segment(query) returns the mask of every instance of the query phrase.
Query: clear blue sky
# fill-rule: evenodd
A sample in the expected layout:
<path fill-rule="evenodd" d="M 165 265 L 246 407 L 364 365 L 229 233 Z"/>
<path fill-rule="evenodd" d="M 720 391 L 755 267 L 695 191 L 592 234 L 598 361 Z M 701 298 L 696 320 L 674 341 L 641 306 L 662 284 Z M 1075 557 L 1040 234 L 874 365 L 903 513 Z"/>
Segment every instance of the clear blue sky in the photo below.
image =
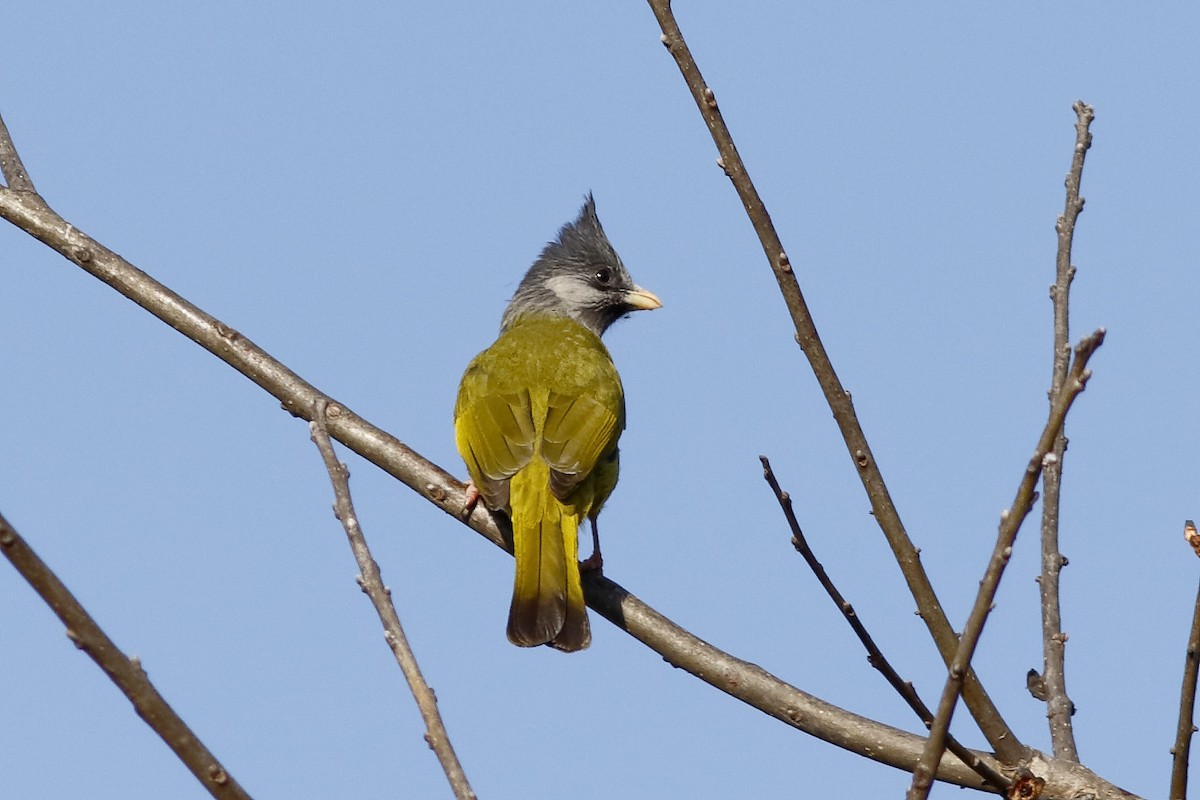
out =
<path fill-rule="evenodd" d="M 629 395 L 621 484 L 605 512 L 607 574 L 695 633 L 830 701 L 914 731 L 919 726 L 874 671 L 795 553 L 755 457 L 770 454 L 818 554 L 901 672 L 933 701 L 944 677 L 801 353 L 758 245 L 644 3 L 185 5 L 36 2 L 5 9 L 0 106 L 42 194 L 70 221 L 258 343 L 316 385 L 459 475 L 449 418 L 462 367 L 493 338 L 503 306 L 531 259 L 592 190 L 608 233 L 638 282 L 662 296 L 664 309 L 620 323 L 607 338 Z M 1045 419 L 1056 220 L 1073 141 L 1074 99 L 1096 106 L 1075 260 L 1073 336 L 1108 326 L 1092 382 L 1070 417 L 1063 520 L 1068 676 L 1082 758 L 1104 776 L 1144 795 L 1165 795 L 1185 642 L 1200 566 L 1181 541 L 1183 519 L 1198 516 L 1197 333 L 1199 12 L 1189 3 L 817 4 L 677 2 L 679 18 L 783 237 L 832 356 L 953 622 L 962 625 L 996 531 Z M 335 521 L 327 478 L 304 427 L 244 378 L 22 233 L 0 226 L 0 508 L 256 798 L 449 797 Z M 469 775 L 481 797 L 899 796 L 909 777 L 809 738 L 697 682 L 600 620 L 591 649 L 574 656 L 512 648 L 503 637 L 512 562 L 358 457 L 348 455 L 359 514 Z M 0 797 L 199 798 L 202 790 L 10 568 L 0 566 Z M 1041 666 L 1035 525 L 1025 527 L 976 661 L 982 678 L 1019 736 L 1048 748 L 1043 708 L 1024 691 L 1025 669 Z M 954 728 L 972 746 L 983 742 L 962 712 Z"/>

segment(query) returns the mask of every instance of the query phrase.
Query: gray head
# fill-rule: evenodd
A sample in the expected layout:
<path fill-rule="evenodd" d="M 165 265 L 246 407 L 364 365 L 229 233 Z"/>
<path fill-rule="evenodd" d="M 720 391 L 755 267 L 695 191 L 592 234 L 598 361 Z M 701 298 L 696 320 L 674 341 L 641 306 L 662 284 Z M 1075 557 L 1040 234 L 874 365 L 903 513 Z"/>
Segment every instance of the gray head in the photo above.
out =
<path fill-rule="evenodd" d="M 638 287 L 633 281 L 605 234 L 596 215 L 594 200 L 589 193 L 577 219 L 561 228 L 555 241 L 548 243 L 520 283 L 503 316 L 501 330 L 506 330 L 522 317 L 530 314 L 569 317 L 601 336 L 614 321 L 635 310 L 647 310 L 661 307 L 661 302 L 654 294 Z"/>

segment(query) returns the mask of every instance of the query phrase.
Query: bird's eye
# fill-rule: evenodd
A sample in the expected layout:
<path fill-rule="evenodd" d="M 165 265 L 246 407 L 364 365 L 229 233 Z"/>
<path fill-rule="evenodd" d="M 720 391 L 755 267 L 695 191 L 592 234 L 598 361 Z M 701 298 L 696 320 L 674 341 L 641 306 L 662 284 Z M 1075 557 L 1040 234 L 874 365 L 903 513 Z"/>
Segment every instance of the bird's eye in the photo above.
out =
<path fill-rule="evenodd" d="M 608 284 L 612 278 L 612 270 L 607 267 L 599 267 L 593 275 L 596 281 L 602 284 Z"/>

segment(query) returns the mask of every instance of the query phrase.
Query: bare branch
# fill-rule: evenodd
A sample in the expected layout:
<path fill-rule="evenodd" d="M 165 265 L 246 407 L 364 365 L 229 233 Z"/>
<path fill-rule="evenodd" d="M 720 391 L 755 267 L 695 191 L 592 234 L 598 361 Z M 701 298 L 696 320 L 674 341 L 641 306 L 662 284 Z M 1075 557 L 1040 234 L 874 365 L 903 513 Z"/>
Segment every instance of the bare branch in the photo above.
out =
<path fill-rule="evenodd" d="M 670 665 L 683 669 L 716 688 L 797 729 L 859 755 L 910 772 L 915 768 L 924 739 L 857 715 L 812 696 L 788 684 L 754 664 L 738 659 L 678 626 L 615 583 L 592 572 L 583 575 L 589 607 L 661 655 Z M 1081 765 L 1059 762 L 1031 749 L 1025 764 L 1046 781 L 1045 797 L 1060 798 L 1092 796 L 1100 800 L 1133 800 L 1133 795 L 1102 779 Z M 957 759 L 945 755 L 940 764 L 937 780 L 989 792 L 977 774 Z M 1002 766 L 992 755 L 974 751 L 974 755 L 998 772 Z"/>
<path fill-rule="evenodd" d="M 1186 800 L 1191 738 L 1197 729 L 1194 722 L 1194 713 L 1198 673 L 1200 673 L 1200 590 L 1198 590 L 1186 655 L 1182 684 L 1176 740 L 1171 750 L 1172 760 L 1170 795 L 1171 800 Z M 1185 522 L 1185 538 L 1200 556 L 1200 550 L 1197 546 L 1197 528 L 1191 519 Z"/>
<path fill-rule="evenodd" d="M 65 625 L 68 638 L 94 661 L 128 698 L 139 716 L 156 732 L 213 797 L 219 800 L 249 800 L 249 796 L 170 706 L 150 681 L 138 658 L 128 658 L 104 632 L 69 590 L 4 517 L 0 514 L 0 550 Z"/>
<path fill-rule="evenodd" d="M 1054 456 L 1046 465 L 1042 476 L 1044 494 L 1041 532 L 1042 548 L 1042 568 L 1039 580 L 1041 598 L 1044 665 L 1040 678 L 1046 704 L 1053 751 L 1056 756 L 1075 762 L 1079 760 L 1071 719 L 1075 707 L 1067 695 L 1065 680 L 1065 644 L 1068 637 L 1061 631 L 1060 572 L 1068 561 L 1059 550 L 1059 530 L 1061 477 L 1067 442 L 1064 428 L 1056 438 L 1052 452 Z M 1058 241 L 1056 264 L 1056 281 L 1050 290 L 1054 313 L 1052 382 L 1048 397 L 1052 405 L 1057 401 L 1066 382 L 1070 358 L 1069 335 L 1069 291 L 1076 271 L 1070 260 L 1076 220 L 1085 205 L 1079 194 L 1084 161 L 1092 140 L 1089 127 L 1094 117 L 1093 108 L 1078 100 L 1073 107 L 1077 116 L 1075 144 L 1071 167 L 1067 175 L 1065 209 L 1056 222 Z"/>
<path fill-rule="evenodd" d="M 924 621 L 945 663 L 949 666 L 959 641 L 919 559 L 919 553 L 907 534 L 856 415 L 850 395 L 842 385 L 824 347 L 780 239 L 763 202 L 749 176 L 721 114 L 713 91 L 705 82 L 672 13 L 669 0 L 648 0 L 663 32 L 662 41 L 676 61 L 720 154 L 718 163 L 733 184 L 761 242 L 791 316 L 796 331 L 795 338 L 805 354 L 836 421 L 871 504 L 872 513 L 889 543 Z M 1003 763 L 1018 763 L 1025 755 L 1025 748 L 1008 726 L 972 671 L 966 675 L 962 696 L 985 736 Z"/>
<path fill-rule="evenodd" d="M 32 193 L 36 191 L 33 183 L 26 171 L 2 117 L 0 117 L 0 172 L 8 189 L 15 191 Z"/>
<path fill-rule="evenodd" d="M 335 499 L 334 510 L 336 518 L 341 521 L 360 570 L 358 578 L 359 585 L 372 602 L 384 628 L 385 637 L 410 688 L 426 726 L 425 739 L 436 755 L 458 800 L 475 800 L 476 796 L 457 757 L 439 712 L 436 697 L 424 678 L 403 629 L 388 588 L 383 583 L 380 570 L 369 549 L 354 509 L 350 493 L 348 468 L 338 460 L 329 437 L 326 421 L 329 402 L 323 398 L 317 401 L 310 427 L 313 440 L 319 450 L 332 482 Z"/>
<path fill-rule="evenodd" d="M 465 521 L 458 515 L 464 506 L 465 486 L 392 436 L 323 394 L 232 328 L 220 322 L 61 219 L 37 195 L 25 196 L 0 189 L 0 214 L 93 274 L 260 385 L 297 416 L 309 417 L 318 399 L 326 399 L 328 434 L 404 483 L 451 516 L 464 522 L 503 550 L 506 538 L 491 515 L 478 506 Z M 720 651 L 670 622 L 612 581 L 586 572 L 584 583 L 589 605 L 668 660 L 733 696 L 812 735 L 884 763 L 911 770 L 920 751 L 921 739 L 822 702 L 754 666 Z M 978 776 L 953 759 L 939 774 L 946 780 L 968 786 L 978 786 Z"/>
<path fill-rule="evenodd" d="M 1084 389 L 1091 373 L 1087 366 L 1090 357 L 1104 341 L 1105 329 L 1099 329 L 1077 345 L 1073 364 L 1063 389 L 1050 412 L 1049 418 L 1021 481 L 1012 505 L 1002 513 L 997 540 L 961 638 L 960 645 L 952 661 L 931 731 L 908 793 L 909 800 L 924 800 L 934 779 L 935 768 L 941 760 L 948 730 L 967 670 L 993 605 L 998 585 L 1012 553 L 1012 547 L 1021 525 L 1037 498 L 1035 487 L 1046 462 L 1053 460 L 1052 449 L 1073 402 Z"/>
<path fill-rule="evenodd" d="M 323 398 L 329 401 L 328 424 L 330 435 L 453 515 L 463 508 L 461 489 L 452 476 L 419 456 L 390 434 L 369 423 L 317 389 L 230 326 L 213 317 L 59 217 L 37 194 L 22 194 L 0 188 L 0 216 L 24 230 L 236 369 L 280 401 L 285 410 L 308 421 L 317 400 Z M 503 548 L 504 542 L 487 512 L 480 507 L 471 515 L 472 526 Z"/>
<path fill-rule="evenodd" d="M 253 343 L 63 220 L 39 196 L 0 189 L 0 215 L 92 274 L 209 351 L 277 398 L 290 413 L 308 418 L 318 398 L 328 399 L 327 423 L 330 436 L 401 481 L 437 507 L 504 549 L 506 540 L 493 517 L 480 507 L 464 520 L 460 515 L 465 499 L 465 485 L 391 435 L 326 396 Z M 732 696 L 800 730 L 881 763 L 912 771 L 920 754 L 923 739 L 851 713 L 806 694 L 753 665 L 722 652 L 671 622 L 614 582 L 590 572 L 583 577 L 589 606 L 669 661 Z M 1069 797 L 1089 794 L 1101 800 L 1129 800 L 1132 796 L 1079 765 L 1063 765 L 1033 750 L 1022 750 L 1028 763 L 1046 780 L 1048 797 Z M 944 759 L 937 779 L 978 789 L 979 777 L 954 758 Z"/>
<path fill-rule="evenodd" d="M 782 490 L 767 457 L 760 456 L 765 479 L 773 491 L 793 534 L 792 543 L 797 552 L 802 556 L 830 598 L 846 620 L 868 653 L 868 662 L 879 671 L 928 728 L 933 720 L 933 714 L 921 699 L 912 683 L 902 679 L 876 644 L 855 610 L 833 583 L 810 547 L 797 519 L 790 494 Z M 1012 783 L 951 736 L 947 734 L 946 747 L 966 765 L 977 772 L 984 781 L 1003 794 Z"/>
<path fill-rule="evenodd" d="M 465 487 L 452 476 L 393 437 L 319 391 L 237 331 L 208 314 L 61 218 L 37 195 L 0 190 L 0 215 L 62 254 L 222 360 L 276 397 L 287 411 L 308 419 L 319 400 L 327 400 L 327 426 L 329 435 L 401 481 L 453 517 L 465 523 L 504 550 L 506 538 L 493 517 L 480 505 L 463 521 Z M 687 670 L 750 704 L 820 738 L 890 764 L 910 770 L 920 749 L 921 739 L 838 709 L 714 648 L 682 630 L 611 581 L 585 573 L 588 604 L 675 664 L 690 665 L 699 647 L 711 655 Z M 770 688 L 749 693 L 739 675 L 741 669 L 752 669 Z M 959 771 L 950 770 L 948 780 L 975 785 L 978 777 L 955 762 Z"/>

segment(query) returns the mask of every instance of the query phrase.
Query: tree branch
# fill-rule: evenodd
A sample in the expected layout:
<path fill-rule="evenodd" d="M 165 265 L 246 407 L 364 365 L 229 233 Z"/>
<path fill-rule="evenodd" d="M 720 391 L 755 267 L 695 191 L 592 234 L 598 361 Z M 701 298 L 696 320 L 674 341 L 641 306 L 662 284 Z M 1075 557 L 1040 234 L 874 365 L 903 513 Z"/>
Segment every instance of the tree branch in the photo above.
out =
<path fill-rule="evenodd" d="M 1060 572 L 1067 562 L 1059 548 L 1059 530 L 1061 477 L 1067 442 L 1064 428 L 1056 438 L 1052 452 L 1055 457 L 1047 462 L 1042 476 L 1044 495 L 1041 531 L 1042 567 L 1039 583 L 1041 599 L 1044 664 L 1040 678 L 1044 691 L 1053 752 L 1056 756 L 1075 762 L 1079 760 L 1071 719 L 1075 707 L 1068 696 L 1065 683 L 1065 644 L 1068 637 L 1061 631 Z M 1065 209 L 1056 222 L 1058 242 L 1056 262 L 1056 281 L 1050 290 L 1054 314 L 1052 383 L 1048 398 L 1053 406 L 1066 383 L 1070 358 L 1069 335 L 1069 290 L 1076 271 L 1070 260 L 1076 220 L 1085 205 L 1079 194 L 1084 161 L 1092 139 L 1089 127 L 1094 117 L 1093 108 L 1078 100 L 1073 107 L 1077 115 L 1076 136 L 1072 164 L 1065 181 L 1066 191 Z"/>
<path fill-rule="evenodd" d="M 0 189 L 0 216 L 47 245 L 209 351 L 277 398 L 285 410 L 307 419 L 318 399 L 328 399 L 327 423 L 330 436 L 405 484 L 437 507 L 504 549 L 506 539 L 490 514 L 479 507 L 465 520 L 460 517 L 465 498 L 464 485 L 391 435 L 326 396 L 232 328 L 198 308 L 58 216 L 40 196 Z M 663 657 L 724 692 L 800 730 L 881 763 L 912 771 L 920 754 L 922 738 L 851 713 L 806 694 L 757 667 L 718 650 L 670 621 L 614 582 L 590 572 L 583 577 L 589 606 Z M 1047 780 L 1046 798 L 1092 795 L 1101 800 L 1128 800 L 1132 796 L 1079 765 L 1061 764 L 1032 750 L 1026 751 L 1026 762 Z M 955 759 L 947 758 L 939 768 L 938 780 L 979 788 L 979 777 Z"/>
<path fill-rule="evenodd" d="M 458 800 L 475 800 L 476 796 L 458 759 L 438 709 L 435 694 L 425 681 L 403 629 L 388 588 L 384 585 L 380 570 L 370 551 L 362 531 L 351 499 L 348 468 L 338 460 L 329 437 L 326 421 L 328 402 L 323 398 L 317 401 L 310 426 L 312 438 L 320 453 L 331 480 L 335 497 L 334 514 L 343 525 L 360 571 L 357 582 L 373 604 L 384 628 L 385 638 L 408 684 L 426 726 L 425 739 L 437 757 Z"/>
<path fill-rule="evenodd" d="M 328 402 L 327 425 L 330 436 L 381 468 L 456 519 L 464 506 L 465 486 L 392 436 L 322 393 L 229 326 L 212 317 L 60 218 L 39 197 L 0 190 L 0 214 L 123 294 L 254 381 L 281 401 L 283 408 L 307 420 L 319 399 Z M 590 572 L 583 579 L 589 605 L 663 657 L 731 695 L 816 737 L 890 765 L 911 771 L 919 753 L 921 739 L 832 706 L 789 685 L 755 666 L 730 656 L 676 626 L 615 583 Z M 506 538 L 490 514 L 479 505 L 464 523 L 504 550 Z M 943 773 L 946 780 L 968 786 L 978 786 L 978 777 L 955 760 Z"/>
<path fill-rule="evenodd" d="M 996 544 L 963 632 L 958 649 L 952 661 L 930 734 L 916 770 L 908 796 L 909 800 L 922 800 L 926 798 L 944 749 L 948 730 L 963 682 L 987 618 L 992 608 L 999 583 L 1012 553 L 1012 547 L 1021 525 L 1037 498 L 1035 487 L 1045 464 L 1053 460 L 1052 450 L 1073 402 L 1084 389 L 1091 373 L 1086 367 L 1090 357 L 1104 341 L 1105 329 L 1099 329 L 1077 345 L 1070 373 L 1050 412 L 1049 418 L 1018 488 L 1014 503 L 1002 513 Z"/>
<path fill-rule="evenodd" d="M 752 182 L 720 112 L 713 90 L 707 86 L 671 11 L 669 0 L 648 0 L 663 32 L 662 41 L 675 59 L 719 151 L 718 163 L 732 182 L 757 233 L 793 321 L 796 339 L 806 356 L 840 430 L 870 502 L 873 515 L 890 545 L 925 623 L 946 665 L 950 664 L 959 642 L 919 558 L 919 553 L 906 532 L 854 410 L 850 394 L 844 389 L 828 356 L 779 237 L 764 204 Z M 1015 764 L 1025 756 L 1025 748 L 1011 730 L 972 671 L 965 676 L 963 698 L 997 756 L 1006 764 Z"/>
<path fill-rule="evenodd" d="M 765 479 L 772 490 L 786 518 L 793 536 L 792 544 L 805 561 L 867 651 L 869 664 L 878 670 L 929 729 L 935 717 L 919 696 L 911 682 L 902 679 L 876 644 L 855 610 L 833 583 L 808 543 L 796 516 L 790 494 L 782 490 L 767 457 L 760 456 Z M 946 736 L 946 747 L 996 791 L 1004 794 L 1012 783 L 951 736 Z"/>
<path fill-rule="evenodd" d="M 0 172 L 8 189 L 13 191 L 35 193 L 36 189 L 25 168 L 15 147 L 4 121 L 0 117 Z"/>
<path fill-rule="evenodd" d="M 39 195 L 0 189 L 0 216 L 84 269 L 229 365 L 279 400 L 285 410 L 309 422 L 315 403 L 324 397 L 329 403 L 327 415 L 330 435 L 454 516 L 463 508 L 462 490 L 452 476 L 428 462 L 387 432 L 369 423 L 313 386 L 230 326 L 213 317 L 61 218 Z M 469 517 L 473 527 L 503 549 L 504 542 L 487 512 L 480 507 Z"/>
<path fill-rule="evenodd" d="M 1179 714 L 1175 744 L 1171 749 L 1172 765 L 1169 797 L 1173 800 L 1186 800 L 1191 738 L 1197 729 L 1194 722 L 1194 713 L 1198 673 L 1200 673 L 1200 590 L 1198 590 L 1186 654 L 1181 691 Z M 1197 548 L 1197 531 L 1194 523 L 1189 519 L 1185 524 L 1185 537 L 1193 548 Z"/>
<path fill-rule="evenodd" d="M 0 549 L 18 571 L 65 625 L 68 638 L 97 664 L 130 701 L 137 713 L 163 740 L 213 797 L 219 800 L 250 800 L 249 796 L 170 706 L 150 681 L 138 658 L 128 658 L 104 632 L 57 576 L 4 517 L 0 514 Z"/>

